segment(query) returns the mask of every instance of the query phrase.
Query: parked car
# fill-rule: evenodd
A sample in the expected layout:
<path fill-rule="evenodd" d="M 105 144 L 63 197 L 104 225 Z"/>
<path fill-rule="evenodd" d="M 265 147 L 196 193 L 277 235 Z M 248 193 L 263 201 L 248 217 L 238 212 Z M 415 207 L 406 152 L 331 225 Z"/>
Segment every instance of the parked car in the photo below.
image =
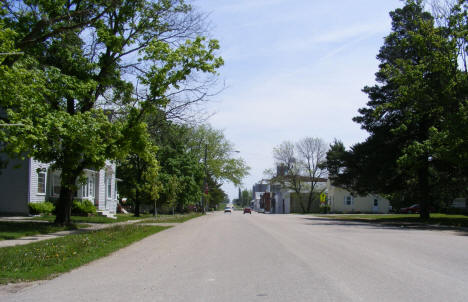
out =
<path fill-rule="evenodd" d="M 248 207 L 244 208 L 243 213 L 243 214 L 247 213 L 251 214 L 251 208 Z"/>
<path fill-rule="evenodd" d="M 400 213 L 407 214 L 420 213 L 420 205 L 418 204 L 414 204 L 408 207 L 402 208 L 400 209 Z"/>
<path fill-rule="evenodd" d="M 225 213 L 232 213 L 232 208 L 230 207 L 225 207 L 224 212 Z"/>

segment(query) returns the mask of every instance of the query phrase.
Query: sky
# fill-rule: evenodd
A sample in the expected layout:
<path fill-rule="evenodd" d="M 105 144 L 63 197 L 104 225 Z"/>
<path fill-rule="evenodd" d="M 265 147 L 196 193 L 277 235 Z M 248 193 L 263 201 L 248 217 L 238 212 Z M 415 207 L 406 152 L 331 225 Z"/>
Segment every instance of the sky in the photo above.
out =
<path fill-rule="evenodd" d="M 210 35 L 220 41 L 220 54 L 226 63 L 220 70 L 219 82 L 226 86 L 222 92 L 212 97 L 208 110 L 214 113 L 208 122 L 215 128 L 223 130 L 227 139 L 233 143 L 235 150 L 241 151 L 233 155 L 242 157 L 251 168 L 249 176 L 244 179 L 242 187 L 251 189 L 253 184 L 264 178 L 263 170 L 274 167 L 273 148 L 287 140 L 294 142 L 306 137 L 318 137 L 330 144 L 336 137 L 348 147 L 365 139 L 368 135 L 352 119 L 368 100 L 366 95 L 361 91 L 364 86 L 374 84 L 375 73 L 378 69 L 377 54 L 385 36 L 389 34 L 391 29 L 390 11 L 402 6 L 402 1 L 396 0 L 193 0 L 195 9 L 209 14 Z M 237 198 L 238 187 L 226 183 L 223 188 L 231 198 Z"/>

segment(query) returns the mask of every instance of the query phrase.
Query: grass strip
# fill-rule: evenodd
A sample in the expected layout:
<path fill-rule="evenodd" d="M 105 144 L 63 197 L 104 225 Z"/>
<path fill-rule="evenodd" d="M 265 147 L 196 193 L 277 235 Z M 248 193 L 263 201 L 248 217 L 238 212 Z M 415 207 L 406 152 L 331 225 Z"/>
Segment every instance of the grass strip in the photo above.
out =
<path fill-rule="evenodd" d="M 0 284 L 47 279 L 51 278 L 102 257 L 106 256 L 115 251 L 129 245 L 134 242 L 168 228 L 169 227 L 136 225 L 120 225 L 97 231 L 92 231 L 80 234 L 76 234 L 54 239 L 18 246 L 0 248 Z"/>
<path fill-rule="evenodd" d="M 165 215 L 159 215 L 156 217 L 148 218 L 144 219 L 137 223 L 182 223 L 191 219 L 199 217 L 203 215 L 202 213 L 188 213 L 190 214 L 185 214 Z"/>
<path fill-rule="evenodd" d="M 76 224 L 69 226 L 58 226 L 51 223 L 33 222 L 10 221 L 6 222 L 0 222 L 0 240 L 8 240 L 20 238 L 26 236 L 30 236 L 40 234 L 45 234 L 52 233 L 60 231 L 69 230 L 74 230 L 82 227 L 86 227 L 87 225 L 80 224 Z"/>
<path fill-rule="evenodd" d="M 419 214 L 360 214 L 338 215 L 329 214 L 327 215 L 317 215 L 321 217 L 338 220 L 349 221 L 357 221 L 379 223 L 421 223 L 425 224 L 446 226 L 463 227 L 468 227 L 468 216 L 462 215 L 453 215 L 437 213 L 431 213 L 429 220 L 424 220 L 420 219 Z"/>

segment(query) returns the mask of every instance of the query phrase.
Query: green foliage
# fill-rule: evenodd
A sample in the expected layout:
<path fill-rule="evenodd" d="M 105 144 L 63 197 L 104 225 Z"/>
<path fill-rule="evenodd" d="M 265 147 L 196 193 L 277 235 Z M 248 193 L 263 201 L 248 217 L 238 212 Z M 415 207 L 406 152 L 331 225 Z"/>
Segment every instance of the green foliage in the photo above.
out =
<path fill-rule="evenodd" d="M 126 158 L 126 159 L 119 162 L 117 174 L 122 180 L 118 187 L 121 196 L 127 197 L 129 202 L 134 204 L 135 215 L 139 217 L 140 211 L 140 204 L 145 203 L 152 203 L 157 200 L 161 187 L 158 177 L 159 171 L 159 164 L 156 158 L 157 148 L 152 144 L 146 131 L 143 131 L 137 144 L 133 146 L 133 150 Z"/>
<path fill-rule="evenodd" d="M 376 74 L 377 85 L 368 86 L 363 89 L 370 99 L 366 107 L 359 110 L 360 115 L 353 119 L 371 134 L 365 142 L 354 145 L 350 151 L 346 151 L 336 142 L 328 155 L 329 161 L 327 165 L 332 173 L 334 182 L 358 193 L 383 193 L 421 204 L 421 216 L 428 218 L 429 205 L 441 200 L 450 200 L 460 194 L 466 194 L 467 173 L 468 169 L 466 142 L 466 120 L 468 96 L 466 69 L 462 70 L 459 65 L 459 54 L 464 51 L 452 36 L 457 34 L 449 27 L 437 27 L 431 14 L 425 11 L 420 0 L 407 0 L 405 6 L 390 13 L 392 20 L 392 31 L 387 37 L 377 57 L 381 63 Z"/>
<path fill-rule="evenodd" d="M 243 159 L 234 157 L 235 150 L 233 144 L 226 139 L 223 132 L 221 130 L 217 130 L 208 125 L 203 125 L 191 130 L 191 138 L 189 142 L 190 151 L 201 161 L 203 161 L 205 149 L 207 150 L 207 168 L 208 174 L 212 176 L 217 182 L 221 182 L 227 180 L 238 186 L 244 177 L 248 174 L 249 168 Z"/>
<path fill-rule="evenodd" d="M 71 209 L 72 215 L 79 216 L 84 216 L 95 215 L 96 213 L 96 209 L 92 202 L 88 200 L 84 199 L 85 200 L 74 200 Z"/>
<path fill-rule="evenodd" d="M 53 203 L 49 202 L 41 202 L 39 203 L 29 203 L 28 205 L 30 214 L 34 215 L 43 214 L 50 215 L 55 209 L 55 207 Z"/>
<path fill-rule="evenodd" d="M 142 135 L 132 135 L 141 131 L 146 113 L 155 109 L 162 109 L 170 103 L 174 95 L 190 85 L 190 79 L 201 74 L 214 75 L 223 62 L 215 53 L 219 47 L 218 42 L 198 36 L 201 19 L 192 13 L 192 8 L 183 1 L 151 1 L 147 0 L 129 1 L 3 1 L 0 16 L 0 51 L 21 51 L 25 55 L 0 58 L 0 105 L 7 113 L 6 122 L 24 125 L 20 127 L 0 127 L 0 139 L 4 144 L 4 151 L 13 157 L 29 156 L 41 161 L 51 163 L 54 169 L 61 170 L 61 195 L 57 204 L 57 223 L 68 223 L 72 194 L 76 189 L 76 182 L 83 174 L 84 169 L 98 169 L 103 167 L 106 160 L 122 160 L 128 152 L 137 153 L 132 148 L 139 145 Z M 153 184 L 143 189 L 156 199 L 158 188 Z M 136 79 L 142 84 L 137 88 L 130 79 Z"/>
<path fill-rule="evenodd" d="M 187 140 L 189 135 L 189 129 L 183 126 L 179 126 L 171 123 L 167 123 L 161 128 L 159 133 L 151 132 L 154 140 L 160 147 L 156 155 L 161 165 L 160 177 L 160 181 L 163 188 L 158 203 L 159 206 L 169 208 L 176 207 L 179 212 L 183 212 L 190 205 L 194 205 L 200 202 L 201 198 L 201 190 L 204 176 L 202 163 L 188 150 Z"/>

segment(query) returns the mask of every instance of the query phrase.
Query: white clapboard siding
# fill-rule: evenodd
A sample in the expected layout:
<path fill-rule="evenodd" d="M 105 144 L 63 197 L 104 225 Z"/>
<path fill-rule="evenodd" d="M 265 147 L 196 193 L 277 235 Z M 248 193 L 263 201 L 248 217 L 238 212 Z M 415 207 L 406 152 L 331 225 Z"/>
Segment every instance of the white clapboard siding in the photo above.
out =
<path fill-rule="evenodd" d="M 43 163 L 38 161 L 34 159 L 30 159 L 29 178 L 29 196 L 28 201 L 32 203 L 42 202 L 46 201 L 46 194 L 44 193 L 38 193 L 38 175 L 37 170 L 40 169 L 46 169 L 47 173 L 48 172 L 49 164 Z M 49 177 L 46 176 L 46 191 L 47 193 L 48 185 Z"/>

